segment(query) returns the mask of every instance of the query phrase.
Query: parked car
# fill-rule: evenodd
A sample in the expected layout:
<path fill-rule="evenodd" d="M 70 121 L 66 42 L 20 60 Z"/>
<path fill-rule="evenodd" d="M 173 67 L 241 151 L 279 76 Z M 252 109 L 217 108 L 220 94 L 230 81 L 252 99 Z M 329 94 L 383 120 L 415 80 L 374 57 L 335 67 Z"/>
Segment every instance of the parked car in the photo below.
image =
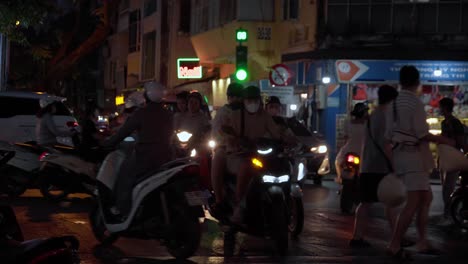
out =
<path fill-rule="evenodd" d="M 29 142 L 36 141 L 35 129 L 36 127 L 36 115 L 40 108 L 39 101 L 42 98 L 51 96 L 43 93 L 23 92 L 0 92 L 0 127 L 2 128 L 0 131 L 0 140 L 13 143 L 16 142 Z M 52 96 L 57 102 L 57 112 L 54 116 L 54 120 L 58 130 L 68 130 L 73 127 L 77 128 L 78 126 L 77 120 L 74 118 L 71 112 L 63 102 L 67 99 L 60 97 Z M 69 137 L 58 137 L 57 139 L 58 143 L 66 145 L 73 146 L 72 139 Z"/>
<path fill-rule="evenodd" d="M 308 130 L 305 125 L 300 122 L 294 117 L 288 118 L 286 120 L 287 125 L 304 146 L 306 148 L 303 155 L 307 161 L 307 169 L 308 173 L 307 177 L 313 180 L 315 184 L 321 184 L 323 176 L 330 173 L 329 154 L 328 149 L 324 137 L 320 134 L 315 132 L 313 133 Z"/>

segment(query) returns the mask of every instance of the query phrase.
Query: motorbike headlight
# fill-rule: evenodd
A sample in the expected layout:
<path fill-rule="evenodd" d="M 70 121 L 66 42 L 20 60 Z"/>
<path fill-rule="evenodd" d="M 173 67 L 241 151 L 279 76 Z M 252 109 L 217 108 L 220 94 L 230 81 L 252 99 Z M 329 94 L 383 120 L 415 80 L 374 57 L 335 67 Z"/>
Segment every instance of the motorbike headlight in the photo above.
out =
<path fill-rule="evenodd" d="M 271 148 L 267 149 L 261 150 L 259 149 L 258 148 L 257 153 L 261 155 L 267 155 L 273 152 L 273 149 Z"/>
<path fill-rule="evenodd" d="M 190 156 L 190 157 L 194 157 L 198 154 L 197 153 L 196 149 L 192 149 Z"/>
<path fill-rule="evenodd" d="M 327 153 L 328 149 L 327 146 L 323 145 L 321 145 L 317 147 L 312 147 L 310 150 L 310 151 L 315 153 L 322 154 Z"/>
<path fill-rule="evenodd" d="M 253 165 L 257 168 L 263 168 L 263 164 L 259 159 L 255 158 L 254 157 L 251 161 Z"/>
<path fill-rule="evenodd" d="M 178 133 L 177 134 L 178 140 L 183 143 L 185 143 L 189 141 L 192 136 L 192 134 L 186 131 L 182 131 Z"/>
<path fill-rule="evenodd" d="M 208 146 L 212 149 L 214 149 L 216 146 L 216 141 L 212 140 L 211 139 L 208 143 Z"/>
<path fill-rule="evenodd" d="M 283 183 L 289 181 L 289 175 L 285 175 L 277 177 L 276 176 L 268 175 L 264 175 L 262 178 L 263 182 L 266 183 Z"/>
<path fill-rule="evenodd" d="M 305 173 L 305 168 L 304 163 L 301 162 L 298 166 L 298 172 L 297 181 L 301 181 L 305 176 L 306 172 Z"/>

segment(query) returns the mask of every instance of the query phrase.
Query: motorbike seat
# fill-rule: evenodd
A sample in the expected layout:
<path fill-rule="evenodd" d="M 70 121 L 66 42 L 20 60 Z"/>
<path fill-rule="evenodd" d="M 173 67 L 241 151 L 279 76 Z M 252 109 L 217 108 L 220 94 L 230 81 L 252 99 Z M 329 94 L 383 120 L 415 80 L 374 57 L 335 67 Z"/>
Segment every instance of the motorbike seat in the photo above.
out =
<path fill-rule="evenodd" d="M 30 240 L 22 242 L 20 245 L 22 248 L 24 252 L 31 250 L 42 244 L 44 241 L 44 239 L 32 239 L 34 240 Z"/>

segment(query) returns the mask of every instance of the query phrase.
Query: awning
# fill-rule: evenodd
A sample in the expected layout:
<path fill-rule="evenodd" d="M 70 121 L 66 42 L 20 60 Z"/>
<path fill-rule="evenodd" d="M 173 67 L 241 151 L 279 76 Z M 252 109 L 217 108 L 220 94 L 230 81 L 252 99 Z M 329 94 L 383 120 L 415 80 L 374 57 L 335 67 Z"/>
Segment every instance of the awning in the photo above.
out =
<path fill-rule="evenodd" d="M 370 48 L 335 48 L 318 50 L 305 52 L 285 54 L 281 57 L 283 62 L 303 60 L 334 60 L 342 59 L 365 60 L 439 60 L 468 61 L 468 50 L 456 49 L 458 50 L 451 50 L 446 47 L 434 48 L 435 49 L 413 48 L 407 48 L 381 47 L 377 48 L 374 47 Z"/>

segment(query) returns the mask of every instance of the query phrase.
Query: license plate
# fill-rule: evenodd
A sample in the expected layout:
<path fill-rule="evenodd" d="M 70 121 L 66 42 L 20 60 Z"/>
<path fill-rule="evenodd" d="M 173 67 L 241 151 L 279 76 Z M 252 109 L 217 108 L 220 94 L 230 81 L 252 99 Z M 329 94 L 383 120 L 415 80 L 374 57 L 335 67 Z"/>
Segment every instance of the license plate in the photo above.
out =
<path fill-rule="evenodd" d="M 342 173 L 342 178 L 345 179 L 353 179 L 355 175 L 354 171 L 346 170 L 345 169 Z"/>
<path fill-rule="evenodd" d="M 189 192 L 186 192 L 184 193 L 187 201 L 190 206 L 199 206 L 208 204 L 208 197 L 206 193 L 202 191 L 193 191 Z"/>

